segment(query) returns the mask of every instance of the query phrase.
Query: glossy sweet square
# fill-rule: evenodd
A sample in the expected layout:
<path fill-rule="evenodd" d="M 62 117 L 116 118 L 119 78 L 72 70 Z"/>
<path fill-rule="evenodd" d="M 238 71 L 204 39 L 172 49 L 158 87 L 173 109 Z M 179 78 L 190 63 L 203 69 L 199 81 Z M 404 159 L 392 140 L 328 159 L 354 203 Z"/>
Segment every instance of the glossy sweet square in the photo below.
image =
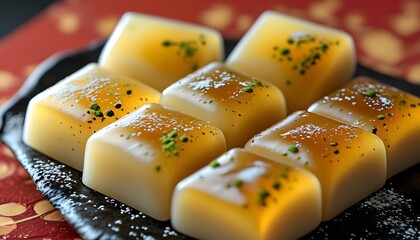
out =
<path fill-rule="evenodd" d="M 106 68 L 131 77 L 137 80 L 145 83 L 161 91 L 175 81 L 181 78 L 212 61 L 221 61 L 224 57 L 224 49 L 222 37 L 220 33 L 210 28 L 185 22 L 144 14 L 132 12 L 127 12 L 122 17 L 111 35 L 102 52 L 99 59 L 99 64 Z"/>
<path fill-rule="evenodd" d="M 348 124 L 315 114 L 304 111 L 299 111 L 292 114 L 282 121 L 257 135 L 246 144 L 245 149 L 270 158 L 274 160 L 285 162 L 299 166 L 315 174 L 321 183 L 323 204 L 323 220 L 328 220 L 334 217 L 355 203 L 382 187 L 386 180 L 386 159 L 385 148 L 380 138 L 374 134 Z"/>
<path fill-rule="evenodd" d="M 238 147 L 242 147 L 252 136 L 285 117 L 286 113 L 286 106 L 283 95 L 279 89 L 271 83 L 244 75 L 225 66 L 219 62 L 213 62 L 195 72 L 176 82 L 163 91 L 160 103 L 190 114 L 207 121 L 215 125 L 221 129 L 226 138 L 228 148 Z"/>
<path fill-rule="evenodd" d="M 420 159 L 420 98 L 408 93 L 370 78 L 364 77 L 360 77 L 355 79 L 342 88 L 331 93 L 310 106 L 309 111 L 357 126 L 366 130 L 372 132 L 382 139 L 386 148 L 387 158 L 387 176 L 389 178 L 406 169 L 418 163 Z"/>
<path fill-rule="evenodd" d="M 281 89 L 286 99 L 288 114 L 298 110 L 305 110 L 312 103 L 321 97 L 342 86 L 349 80 L 355 71 L 356 61 L 354 44 L 351 36 L 345 32 L 273 11 L 266 11 L 258 18 L 231 53 L 226 60 L 226 64 L 235 70 L 241 71 L 251 76 L 271 82 Z"/>
<path fill-rule="evenodd" d="M 171 222 L 175 229 L 195 238 L 202 239 L 297 239 L 317 227 L 321 219 L 321 191 L 318 179 L 312 174 L 304 169 L 270 160 L 264 157 L 251 153 L 239 148 L 235 148 L 222 155 L 203 168 L 179 183 L 175 189 L 172 205 Z"/>
<path fill-rule="evenodd" d="M 127 77 L 106 70 L 93 63 L 88 65 L 36 96 L 30 101 L 26 114 L 24 126 L 23 141 L 38 151 L 78 170 L 82 171 L 85 146 L 87 139 L 95 132 L 138 108 L 145 103 L 158 102 L 161 94 L 153 88 Z"/>
<path fill-rule="evenodd" d="M 221 131 L 216 127 L 194 117 L 159 104 L 146 104 L 136 111 L 92 135 L 87 142 L 83 178 L 83 183 L 89 187 L 128 205 L 158 220 L 168 220 L 170 216 L 170 204 L 173 190 L 178 182 L 200 168 L 206 165 L 213 159 L 226 151 L 225 139 Z"/>

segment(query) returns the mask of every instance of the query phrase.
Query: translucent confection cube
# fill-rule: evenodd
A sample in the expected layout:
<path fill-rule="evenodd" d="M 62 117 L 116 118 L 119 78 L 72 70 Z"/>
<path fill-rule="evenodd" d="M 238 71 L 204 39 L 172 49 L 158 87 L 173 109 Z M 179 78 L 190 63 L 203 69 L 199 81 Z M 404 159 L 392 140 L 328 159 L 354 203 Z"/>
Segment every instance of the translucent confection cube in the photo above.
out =
<path fill-rule="evenodd" d="M 132 12 L 127 12 L 121 18 L 106 44 L 99 58 L 99 64 L 106 68 L 131 77 L 137 80 L 145 83 L 161 91 L 175 81 L 212 61 L 221 61 L 224 57 L 224 52 L 223 39 L 220 33 L 210 28 L 185 22 L 144 14 Z"/>
<path fill-rule="evenodd" d="M 203 168 L 182 181 L 177 185 L 172 202 L 171 223 L 175 229 L 195 238 L 204 239 L 297 239 L 317 227 L 321 220 L 321 191 L 318 179 L 312 174 L 304 169 L 273 161 L 261 156 L 251 153 L 239 148 L 235 148 L 222 155 Z"/>
<path fill-rule="evenodd" d="M 312 113 L 304 111 L 299 111 L 292 114 L 282 121 L 257 135 L 246 144 L 245 149 L 278 161 L 286 162 L 306 169 L 315 174 L 321 183 L 323 207 L 323 220 L 328 220 L 334 217 L 355 203 L 366 197 L 383 186 L 386 180 L 386 157 L 384 145 L 379 137 L 374 134 L 363 129 Z"/>
<path fill-rule="evenodd" d="M 300 110 L 304 110 L 315 101 L 345 84 L 354 74 L 356 62 L 354 42 L 350 35 L 342 31 L 273 11 L 267 11 L 262 14 L 251 27 L 228 57 L 226 63 L 229 67 L 260 79 L 264 79 L 273 83 L 282 90 L 286 100 L 288 113 Z"/>
<path fill-rule="evenodd" d="M 87 142 L 83 178 L 83 183 L 93 189 L 130 206 L 158 220 L 168 220 L 170 216 L 170 206 L 173 190 L 178 182 L 203 166 L 219 155 L 226 151 L 226 143 L 222 132 L 217 128 L 203 121 L 191 116 L 158 104 L 146 104 L 136 111 L 92 135 Z"/>
<path fill-rule="evenodd" d="M 254 135 L 282 119 L 286 116 L 286 105 L 283 95 L 279 89 L 271 83 L 244 75 L 225 66 L 219 62 L 213 62 L 195 72 L 176 82 L 163 91 L 160 103 L 177 109 L 195 116 L 201 119 L 208 121 L 221 129 L 226 138 L 228 148 L 241 147 Z"/>
<path fill-rule="evenodd" d="M 420 150 L 419 146 L 420 140 L 420 98 L 408 93 L 370 78 L 364 77 L 358 77 L 342 88 L 331 93 L 310 106 L 309 111 L 344 122 L 360 127 L 375 134 L 382 139 L 386 148 L 387 158 L 387 174 L 388 178 L 420 162 Z"/>
<path fill-rule="evenodd" d="M 26 114 L 24 126 L 23 141 L 34 149 L 78 170 L 82 171 L 86 140 L 95 132 L 138 108 L 145 103 L 158 102 L 161 94 L 156 90 L 144 84 L 127 77 L 106 70 L 93 63 L 84 67 L 36 96 L 30 101 Z"/>

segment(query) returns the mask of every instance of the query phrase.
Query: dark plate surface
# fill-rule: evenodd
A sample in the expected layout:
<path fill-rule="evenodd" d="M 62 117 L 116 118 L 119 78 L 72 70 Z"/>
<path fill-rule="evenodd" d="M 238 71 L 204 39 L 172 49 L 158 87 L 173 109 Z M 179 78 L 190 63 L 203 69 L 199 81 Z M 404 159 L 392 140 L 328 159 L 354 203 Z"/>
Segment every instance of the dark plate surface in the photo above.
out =
<path fill-rule="evenodd" d="M 96 192 L 83 185 L 81 179 L 81 173 L 41 154 L 23 144 L 21 139 L 24 116 L 28 102 L 33 96 L 89 63 L 97 61 L 100 52 L 102 48 L 102 43 L 97 43 L 79 51 L 59 54 L 44 62 L 28 80 L 16 96 L 0 109 L 0 136 L 2 141 L 12 149 L 18 159 L 31 175 L 40 191 L 63 215 L 75 228 L 84 239 L 190 239 L 184 235 L 173 230 L 169 222 L 159 222 L 113 199 Z M 367 198 L 356 204 L 332 220 L 323 223 L 316 229 L 302 239 L 420 239 L 420 163 L 413 167 L 388 180 L 385 186 Z M 414 94 L 420 97 L 420 87 L 376 72 L 358 64 L 357 75 L 369 76 Z M 228 54 L 235 45 L 236 41 L 226 41 L 226 50 Z"/>

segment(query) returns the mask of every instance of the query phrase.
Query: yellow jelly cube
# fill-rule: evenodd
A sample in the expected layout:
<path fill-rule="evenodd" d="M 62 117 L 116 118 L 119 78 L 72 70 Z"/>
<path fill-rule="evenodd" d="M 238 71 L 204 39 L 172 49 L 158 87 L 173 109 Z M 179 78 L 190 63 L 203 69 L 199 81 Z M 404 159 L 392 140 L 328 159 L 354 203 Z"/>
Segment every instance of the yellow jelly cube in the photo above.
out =
<path fill-rule="evenodd" d="M 175 81 L 212 61 L 221 61 L 224 57 L 224 49 L 222 37 L 220 33 L 212 29 L 206 27 L 169 19 L 132 12 L 128 12 L 123 15 L 105 46 L 99 58 L 99 64 L 104 67 L 114 71 L 131 77 L 137 80 L 145 83 L 161 91 Z"/>
<path fill-rule="evenodd" d="M 306 109 L 310 104 L 339 87 L 349 80 L 355 71 L 356 61 L 354 44 L 351 36 L 345 32 L 272 11 L 267 11 L 261 15 L 244 36 L 228 57 L 226 64 L 236 70 L 241 71 L 249 75 L 272 82 L 283 91 L 286 100 L 288 113 Z"/>
<path fill-rule="evenodd" d="M 170 206 L 173 190 L 178 182 L 203 166 L 219 155 L 226 151 L 226 146 L 223 134 L 219 129 L 203 121 L 191 116 L 158 104 L 146 104 L 136 111 L 92 135 L 87 142 L 83 178 L 83 183 L 93 189 L 133 207 L 158 220 L 168 220 L 170 216 Z"/>
<path fill-rule="evenodd" d="M 173 198 L 171 214 L 171 223 L 175 229 L 195 238 L 202 239 L 297 239 L 317 227 L 321 220 L 321 191 L 318 179 L 311 173 L 303 169 L 280 163 L 246 151 L 242 149 L 235 148 L 220 156 L 208 165 L 182 181 L 177 185 Z"/>
<path fill-rule="evenodd" d="M 82 171 L 85 146 L 87 140 L 93 133 L 136 109 L 146 103 L 159 101 L 161 93 L 146 85 L 124 76 L 110 72 L 92 63 L 86 66 L 33 98 L 28 105 L 24 126 L 23 141 L 38 151 L 78 170 Z"/>
<path fill-rule="evenodd" d="M 160 103 L 177 109 L 195 116 L 201 119 L 208 121 L 221 129 L 226 138 L 228 148 L 238 147 L 242 147 L 252 136 L 270 126 L 286 116 L 286 108 L 283 95 L 279 89 L 271 83 L 253 78 L 232 70 L 226 67 L 221 62 L 214 62 L 178 81 L 163 91 Z"/>
<path fill-rule="evenodd" d="M 309 111 L 357 126 L 374 133 L 382 139 L 386 148 L 387 158 L 387 174 L 388 178 L 420 162 L 420 150 L 419 146 L 420 140 L 420 98 L 390 86 L 369 78 L 363 77 L 359 77 L 340 89 L 333 92 L 327 96 L 313 104 L 309 109 Z"/>
<path fill-rule="evenodd" d="M 304 111 L 294 113 L 282 121 L 257 135 L 246 144 L 245 149 L 270 158 L 303 167 L 315 174 L 321 183 L 323 204 L 323 220 L 330 219 L 383 186 L 386 180 L 386 159 L 385 148 L 380 138 L 374 134 L 348 124 L 342 123 L 326 117 Z"/>

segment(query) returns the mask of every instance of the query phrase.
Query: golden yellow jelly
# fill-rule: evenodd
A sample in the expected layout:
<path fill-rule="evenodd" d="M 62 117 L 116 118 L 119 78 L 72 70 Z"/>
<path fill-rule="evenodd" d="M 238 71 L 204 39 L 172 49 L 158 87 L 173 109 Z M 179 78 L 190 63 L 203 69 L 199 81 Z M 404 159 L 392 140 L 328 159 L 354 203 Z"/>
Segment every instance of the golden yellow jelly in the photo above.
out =
<path fill-rule="evenodd" d="M 23 141 L 36 150 L 78 170 L 82 171 L 85 146 L 87 139 L 95 132 L 138 108 L 145 103 L 158 102 L 161 94 L 153 88 L 129 78 L 106 70 L 93 63 L 86 66 L 33 98 L 29 103 L 24 125 Z"/>
<path fill-rule="evenodd" d="M 292 114 L 285 119 L 257 135 L 246 144 L 245 149 L 264 156 L 301 167 L 315 174 L 321 183 L 323 204 L 323 220 L 328 220 L 334 217 L 355 203 L 382 187 L 386 180 L 386 159 L 385 148 L 380 138 L 374 134 L 354 126 L 312 113 L 304 111 L 299 111 Z"/>
<path fill-rule="evenodd" d="M 268 11 L 263 13 L 251 27 L 228 57 L 226 63 L 229 67 L 260 79 L 264 79 L 273 83 L 282 90 L 286 100 L 288 113 L 306 109 L 309 105 L 323 96 L 343 85 L 349 80 L 355 71 L 356 61 L 354 44 L 351 36 L 342 31 L 272 11 Z"/>
<path fill-rule="evenodd" d="M 224 57 L 224 51 L 223 40 L 221 34 L 215 30 L 202 26 L 170 19 L 133 12 L 127 12 L 122 17 L 111 35 L 102 52 L 99 59 L 99 64 L 104 67 L 111 70 L 131 77 L 137 80 L 145 83 L 161 91 L 175 81 L 179 79 L 212 61 L 221 61 Z"/>
<path fill-rule="evenodd" d="M 241 147 L 254 135 L 275 123 L 285 117 L 286 113 L 286 106 L 283 95 L 279 89 L 271 83 L 244 75 L 225 66 L 219 62 L 213 62 L 195 72 L 176 82 L 163 91 L 160 103 L 169 106 L 207 121 L 219 127 L 223 132 L 226 138 L 228 148 Z"/>
<path fill-rule="evenodd" d="M 387 158 L 387 174 L 388 178 L 420 162 L 420 150 L 419 146 L 420 140 L 420 98 L 370 78 L 364 77 L 360 77 L 355 79 L 342 88 L 337 90 L 326 96 L 310 106 L 309 111 L 357 126 L 374 133 L 382 139 L 386 148 Z"/>
<path fill-rule="evenodd" d="M 297 239 L 317 227 L 321 220 L 321 191 L 318 179 L 312 174 L 304 169 L 277 162 L 241 149 L 235 148 L 215 159 L 208 165 L 182 181 L 177 185 L 172 202 L 171 219 L 172 226 L 178 231 L 198 239 Z"/>
<path fill-rule="evenodd" d="M 213 159 L 226 151 L 226 143 L 222 132 L 216 127 L 194 117 L 159 104 L 148 104 L 141 107 L 141 108 L 92 135 L 87 142 L 83 178 L 83 183 L 89 187 L 124 203 L 158 220 L 168 220 L 170 216 L 170 205 L 173 191 L 177 183 L 181 180 L 207 164 Z"/>

